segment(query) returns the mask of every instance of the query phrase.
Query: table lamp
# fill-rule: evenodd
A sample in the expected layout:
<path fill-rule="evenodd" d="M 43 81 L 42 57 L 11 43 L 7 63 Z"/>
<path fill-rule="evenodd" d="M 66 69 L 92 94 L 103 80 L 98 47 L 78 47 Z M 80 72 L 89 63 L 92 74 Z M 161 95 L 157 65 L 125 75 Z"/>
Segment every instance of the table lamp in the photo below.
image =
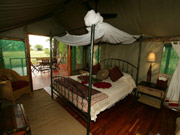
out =
<path fill-rule="evenodd" d="M 148 69 L 147 76 L 147 82 L 149 82 L 150 84 L 151 80 L 151 76 L 152 72 L 151 74 L 152 70 L 151 72 L 152 67 L 152 63 L 155 62 L 155 53 L 149 53 L 147 61 L 150 62 L 149 71 Z"/>

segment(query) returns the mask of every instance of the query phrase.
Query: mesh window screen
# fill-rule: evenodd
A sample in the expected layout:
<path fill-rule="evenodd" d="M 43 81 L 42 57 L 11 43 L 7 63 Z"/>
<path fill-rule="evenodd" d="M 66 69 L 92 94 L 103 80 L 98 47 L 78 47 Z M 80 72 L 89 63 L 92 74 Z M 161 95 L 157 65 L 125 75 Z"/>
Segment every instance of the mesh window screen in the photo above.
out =
<path fill-rule="evenodd" d="M 63 44 L 65 43 L 59 42 L 58 48 L 59 48 L 57 51 L 57 55 L 56 56 L 61 58 L 61 64 L 66 64 L 67 62 L 67 45 Z"/>
<path fill-rule="evenodd" d="M 178 62 L 179 58 L 177 54 L 173 48 L 171 44 L 167 44 L 164 46 L 163 53 L 162 60 L 161 60 L 160 73 L 167 74 L 171 74 L 171 75 L 173 74 L 175 69 L 176 69 Z"/>
<path fill-rule="evenodd" d="M 83 47 L 81 46 L 75 46 L 77 47 L 72 47 L 72 70 L 76 70 L 84 68 L 83 67 Z"/>
<path fill-rule="evenodd" d="M 27 68 L 25 54 L 25 46 L 23 41 L 6 40 L 0 40 L 0 60 L 1 64 L 0 67 L 3 68 L 12 69 L 21 75 L 27 75 Z"/>
<path fill-rule="evenodd" d="M 97 45 L 95 45 L 94 48 L 93 61 L 94 66 L 96 64 L 100 61 L 101 57 L 101 46 Z M 87 52 L 87 61 L 89 64 L 90 56 L 90 47 L 89 45 Z"/>

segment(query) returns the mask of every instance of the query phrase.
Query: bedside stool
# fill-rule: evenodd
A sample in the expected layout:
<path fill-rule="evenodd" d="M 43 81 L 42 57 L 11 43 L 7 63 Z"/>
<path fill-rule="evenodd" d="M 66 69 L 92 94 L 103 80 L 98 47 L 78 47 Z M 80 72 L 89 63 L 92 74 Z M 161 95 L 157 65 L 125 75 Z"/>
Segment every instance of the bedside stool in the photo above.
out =
<path fill-rule="evenodd" d="M 159 109 L 160 107 L 161 109 L 161 105 L 163 105 L 164 100 L 165 96 L 166 88 L 159 86 L 153 83 L 149 83 L 147 82 L 143 81 L 139 83 L 137 89 L 137 96 L 140 98 L 137 100 L 140 102 L 151 106 Z M 141 92 L 141 96 L 139 97 L 139 95 Z"/>

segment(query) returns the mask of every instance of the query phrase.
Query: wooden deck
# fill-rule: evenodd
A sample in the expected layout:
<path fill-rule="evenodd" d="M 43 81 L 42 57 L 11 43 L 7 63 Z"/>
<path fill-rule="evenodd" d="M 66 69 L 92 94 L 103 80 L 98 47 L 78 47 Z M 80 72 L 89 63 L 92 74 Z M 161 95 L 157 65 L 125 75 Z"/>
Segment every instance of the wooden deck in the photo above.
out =
<path fill-rule="evenodd" d="M 35 90 L 43 88 L 50 87 L 50 71 L 39 72 L 35 71 L 33 72 L 32 72 L 33 88 L 33 90 Z M 57 70 L 53 70 L 53 76 L 56 75 L 68 76 L 67 65 L 65 64 L 61 64 L 59 67 L 61 68 Z"/>

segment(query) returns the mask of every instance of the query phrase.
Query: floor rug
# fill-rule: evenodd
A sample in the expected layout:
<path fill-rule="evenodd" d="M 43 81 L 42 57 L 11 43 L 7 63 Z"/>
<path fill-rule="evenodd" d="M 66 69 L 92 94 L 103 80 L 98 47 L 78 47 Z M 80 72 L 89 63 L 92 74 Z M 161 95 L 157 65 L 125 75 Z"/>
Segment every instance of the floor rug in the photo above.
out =
<path fill-rule="evenodd" d="M 75 119 L 62 107 L 55 101 L 51 99 L 51 98 L 48 93 L 43 90 L 38 90 L 33 92 L 32 96 L 28 95 L 25 95 L 16 101 L 17 104 L 23 104 L 25 109 L 26 114 L 29 120 L 30 125 L 31 129 L 32 135 L 85 135 L 86 133 L 86 128 L 84 127 Z M 3 101 L 3 106 L 8 105 L 7 101 Z"/>

